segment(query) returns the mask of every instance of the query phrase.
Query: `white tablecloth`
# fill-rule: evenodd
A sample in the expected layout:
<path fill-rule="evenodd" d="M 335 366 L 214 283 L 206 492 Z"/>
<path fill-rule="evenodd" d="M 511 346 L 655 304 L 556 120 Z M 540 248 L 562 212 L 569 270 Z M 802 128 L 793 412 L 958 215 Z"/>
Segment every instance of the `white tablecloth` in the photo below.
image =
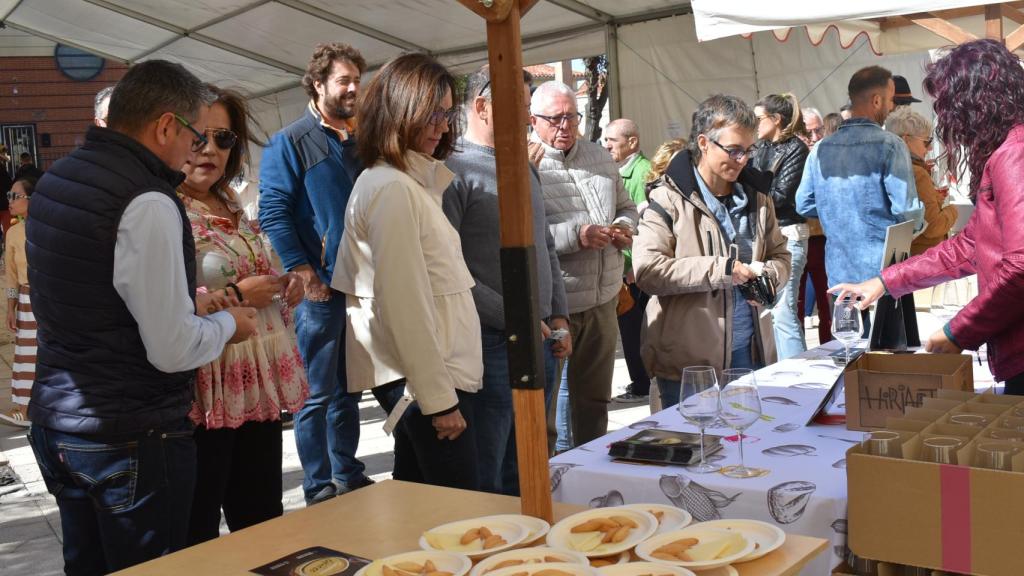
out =
<path fill-rule="evenodd" d="M 610 443 L 651 427 L 697 432 L 673 407 L 551 459 L 552 496 L 559 501 L 596 507 L 624 503 L 654 503 L 671 504 L 689 511 L 697 521 L 724 518 L 746 518 L 766 521 L 779 526 L 787 532 L 829 539 L 834 547 L 814 560 L 801 574 L 819 576 L 828 574 L 845 554 L 847 494 L 845 452 L 852 444 L 857 443 L 864 433 L 846 430 L 845 425 L 806 425 L 809 413 L 820 404 L 829 386 L 841 373 L 835 368 L 830 377 L 821 360 L 837 347 L 835 341 L 805 354 L 803 369 L 793 369 L 801 363 L 788 361 L 759 370 L 758 375 L 763 412 L 771 421 L 760 420 L 747 430 L 744 442 L 745 462 L 748 466 L 770 469 L 768 476 L 746 479 L 732 479 L 717 473 L 699 474 L 680 466 L 643 465 L 613 461 L 607 454 Z M 732 429 L 718 428 L 707 431 L 729 438 L 711 459 L 720 465 L 739 464 L 739 449 Z M 840 384 L 832 412 L 842 412 L 843 400 Z M 988 372 L 983 366 L 978 377 Z"/>

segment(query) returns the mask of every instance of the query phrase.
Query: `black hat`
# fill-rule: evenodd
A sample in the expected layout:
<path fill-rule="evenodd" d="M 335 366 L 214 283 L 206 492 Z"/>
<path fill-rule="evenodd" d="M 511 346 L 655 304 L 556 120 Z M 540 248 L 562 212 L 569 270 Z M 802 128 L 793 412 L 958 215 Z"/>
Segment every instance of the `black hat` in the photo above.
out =
<path fill-rule="evenodd" d="M 921 101 L 913 96 L 910 89 L 908 81 L 902 76 L 894 75 L 893 78 L 895 89 L 894 102 L 897 106 L 902 105 L 906 105 Z"/>

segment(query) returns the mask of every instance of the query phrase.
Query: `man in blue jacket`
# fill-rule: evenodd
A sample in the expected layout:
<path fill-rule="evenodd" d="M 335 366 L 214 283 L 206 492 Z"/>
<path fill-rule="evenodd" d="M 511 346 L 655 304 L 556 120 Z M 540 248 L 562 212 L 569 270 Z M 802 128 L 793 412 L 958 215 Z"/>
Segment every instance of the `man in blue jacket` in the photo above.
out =
<path fill-rule="evenodd" d="M 259 221 L 286 269 L 302 276 L 305 286 L 305 301 L 296 309 L 295 318 L 299 349 L 306 367 L 311 395 L 294 419 L 296 445 L 304 473 L 303 487 L 307 506 L 373 482 L 364 475 L 365 465 L 355 457 L 359 436 L 358 394 L 348 394 L 344 356 L 345 297 L 329 288 L 344 223 L 344 213 L 351 189 L 362 168 L 356 157 L 352 126 L 358 88 L 366 63 L 359 51 L 343 43 L 318 44 L 308 65 L 302 83 L 311 100 L 303 116 L 273 136 L 263 155 L 260 173 L 260 198 Z"/>

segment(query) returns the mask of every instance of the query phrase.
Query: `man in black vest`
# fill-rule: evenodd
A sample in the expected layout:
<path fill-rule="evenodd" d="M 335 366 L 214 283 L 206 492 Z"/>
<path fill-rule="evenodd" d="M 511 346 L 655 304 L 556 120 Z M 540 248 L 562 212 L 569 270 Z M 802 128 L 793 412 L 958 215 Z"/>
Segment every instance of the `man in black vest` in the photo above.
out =
<path fill-rule="evenodd" d="M 226 343 L 245 340 L 255 331 L 255 311 L 250 308 L 230 308 L 201 317 L 196 315 L 195 250 L 190 224 L 175 189 L 184 177 L 179 170 L 192 153 L 205 145 L 205 116 L 211 96 L 199 79 L 177 64 L 153 59 L 133 66 L 114 89 L 109 108 L 108 128 L 90 127 L 84 145 L 53 165 L 39 183 L 33 197 L 26 246 L 32 299 L 38 325 L 37 371 L 29 413 L 32 423 L 30 441 L 44 478 L 60 509 L 66 574 L 106 574 L 185 547 L 197 458 L 187 413 L 192 402 L 194 369 L 219 357 Z M 207 314 L 206 297 L 197 308 Z"/>

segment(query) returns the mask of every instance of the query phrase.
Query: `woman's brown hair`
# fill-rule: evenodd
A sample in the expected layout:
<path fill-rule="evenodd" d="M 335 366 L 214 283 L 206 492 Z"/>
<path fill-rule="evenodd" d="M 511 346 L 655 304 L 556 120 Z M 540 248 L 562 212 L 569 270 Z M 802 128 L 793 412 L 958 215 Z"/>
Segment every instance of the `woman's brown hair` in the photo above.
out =
<path fill-rule="evenodd" d="M 226 108 L 230 123 L 230 130 L 236 134 L 237 142 L 230 150 L 222 178 L 211 187 L 212 192 L 226 188 L 232 180 L 243 175 L 243 166 L 250 163 L 249 142 L 263 147 L 267 144 L 255 136 L 254 132 L 262 130 L 252 114 L 243 96 L 237 92 L 229 89 L 224 89 L 210 84 L 206 86 L 215 94 L 216 98 L 213 104 L 220 103 Z"/>
<path fill-rule="evenodd" d="M 415 143 L 416 139 L 427 127 L 432 116 L 441 109 L 441 103 L 446 92 L 450 91 L 454 102 L 457 97 L 455 79 L 446 68 L 430 56 L 418 53 L 409 53 L 391 60 L 376 74 L 362 93 L 356 117 L 358 129 L 357 154 L 365 167 L 369 168 L 382 159 L 402 172 L 407 170 L 404 155 Z M 459 114 L 450 114 L 449 132 L 444 133 L 432 156 L 442 161 L 449 156 L 459 135 Z"/>

